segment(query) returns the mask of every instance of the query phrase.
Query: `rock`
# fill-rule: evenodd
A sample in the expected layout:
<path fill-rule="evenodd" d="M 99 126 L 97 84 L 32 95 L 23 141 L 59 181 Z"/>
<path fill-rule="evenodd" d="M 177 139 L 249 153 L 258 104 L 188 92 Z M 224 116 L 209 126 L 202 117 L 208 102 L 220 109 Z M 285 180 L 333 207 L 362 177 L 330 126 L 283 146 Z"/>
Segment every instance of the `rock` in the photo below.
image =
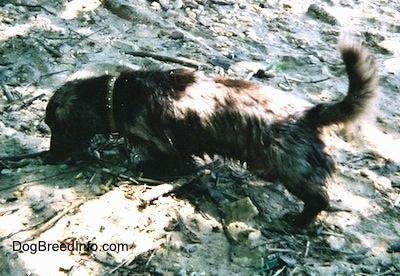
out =
<path fill-rule="evenodd" d="M 331 25 L 339 25 L 339 24 L 336 18 L 325 10 L 325 9 L 314 3 L 310 5 L 307 11 L 307 15 L 308 15 L 325 23 L 327 23 Z"/>
<path fill-rule="evenodd" d="M 251 239 L 253 242 L 258 240 L 261 239 L 262 235 L 260 230 L 256 230 L 256 231 L 250 233 L 248 237 L 250 241 Z"/>
<path fill-rule="evenodd" d="M 228 207 L 227 213 L 228 215 L 228 221 L 232 222 L 235 221 L 240 221 L 245 222 L 253 218 L 257 215 L 259 214 L 259 213 L 256 207 L 251 201 L 250 197 L 246 197 L 231 203 Z"/>
<path fill-rule="evenodd" d="M 2 169 L 0 172 L 1 175 L 8 175 L 12 174 L 12 170 L 10 169 L 5 168 L 7 169 Z"/>
<path fill-rule="evenodd" d="M 332 250 L 337 251 L 342 250 L 346 245 L 346 241 L 344 237 L 340 237 L 331 235 L 331 236 L 328 237 L 327 240 L 326 240 L 329 245 L 329 246 Z"/>
<path fill-rule="evenodd" d="M 391 245 L 388 251 L 391 252 L 400 252 L 400 240 L 396 242 Z"/>
<path fill-rule="evenodd" d="M 36 127 L 37 130 L 43 134 L 50 134 L 50 129 L 46 123 L 42 122 L 40 122 Z"/>
<path fill-rule="evenodd" d="M 400 74 L 400 57 L 396 58 L 392 58 L 388 59 L 384 62 L 384 66 L 387 72 L 393 74 Z"/>
<path fill-rule="evenodd" d="M 184 38 L 184 34 L 182 32 L 178 31 L 174 31 L 170 34 L 170 38 L 175 40 L 182 39 Z"/>
<path fill-rule="evenodd" d="M 175 272 L 174 271 L 174 276 L 187 276 L 187 273 L 185 269 L 182 268 L 180 269 Z"/>
<path fill-rule="evenodd" d="M 289 267 L 293 267 L 297 264 L 297 260 L 296 259 L 286 255 L 281 255 L 280 254 L 279 259 L 283 262 Z"/>

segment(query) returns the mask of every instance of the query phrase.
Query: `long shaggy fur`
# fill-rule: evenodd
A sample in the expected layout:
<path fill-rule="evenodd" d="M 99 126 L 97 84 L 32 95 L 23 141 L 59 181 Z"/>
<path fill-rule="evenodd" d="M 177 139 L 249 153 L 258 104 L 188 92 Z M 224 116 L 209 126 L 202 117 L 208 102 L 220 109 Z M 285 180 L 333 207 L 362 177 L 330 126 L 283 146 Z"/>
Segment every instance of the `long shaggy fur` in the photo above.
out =
<path fill-rule="evenodd" d="M 339 45 L 349 79 L 349 86 L 347 94 L 343 100 L 333 103 L 322 103 L 315 106 L 305 101 L 276 89 L 262 86 L 256 83 L 219 77 L 215 78 L 207 77 L 203 73 L 186 70 L 154 71 L 127 71 L 120 74 L 116 80 L 113 89 L 113 113 L 118 131 L 126 138 L 127 142 L 139 148 L 167 163 L 171 160 L 188 160 L 192 155 L 215 154 L 247 162 L 250 170 L 269 180 L 280 180 L 289 191 L 305 203 L 302 213 L 293 218 L 293 222 L 302 226 L 312 221 L 319 212 L 328 206 L 329 200 L 323 186 L 334 169 L 334 163 L 322 139 L 323 127 L 337 123 L 348 123 L 365 113 L 378 92 L 377 84 L 378 80 L 375 65 L 367 50 L 358 41 L 348 40 Z M 62 160 L 82 153 L 89 146 L 91 138 L 96 134 L 109 134 L 111 130 L 109 122 L 106 97 L 111 76 L 105 76 L 75 81 L 67 83 L 56 92 L 49 102 L 46 112 L 46 122 L 52 130 L 50 151 L 53 160 Z"/>

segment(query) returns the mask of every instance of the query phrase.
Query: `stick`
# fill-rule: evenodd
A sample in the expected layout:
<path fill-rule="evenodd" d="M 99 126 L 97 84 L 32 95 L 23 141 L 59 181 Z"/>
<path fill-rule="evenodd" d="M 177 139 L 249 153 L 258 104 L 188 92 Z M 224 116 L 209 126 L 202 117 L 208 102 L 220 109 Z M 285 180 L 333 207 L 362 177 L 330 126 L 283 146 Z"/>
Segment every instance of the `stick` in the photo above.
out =
<path fill-rule="evenodd" d="M 191 177 L 193 178 L 185 179 L 180 179 L 174 182 L 170 183 L 171 184 L 166 183 L 153 187 L 139 196 L 139 199 L 145 204 L 149 202 L 153 201 L 164 195 L 172 192 L 190 183 L 198 177 Z"/>
<path fill-rule="evenodd" d="M 11 189 L 20 185 L 36 185 L 37 183 L 38 182 L 47 180 L 51 178 L 72 173 L 74 173 L 80 170 L 80 168 L 79 168 L 69 171 L 55 174 L 40 178 L 34 179 L 28 181 L 24 180 L 22 182 L 4 187 L 2 187 L 1 186 L 0 191 L 4 191 L 10 189 Z"/>
<path fill-rule="evenodd" d="M 41 78 L 45 78 L 58 74 L 63 73 L 69 71 L 66 69 L 64 70 L 62 70 L 46 74 L 42 75 L 41 74 Z"/>
<path fill-rule="evenodd" d="M 112 176 L 124 179 L 136 184 L 140 184 L 137 180 L 131 177 L 121 174 L 112 172 L 112 171 L 106 168 L 102 168 L 102 172 L 112 175 Z"/>
<path fill-rule="evenodd" d="M 307 241 L 304 255 L 304 258 L 308 257 L 310 246 L 310 241 Z"/>
<path fill-rule="evenodd" d="M 65 209 L 60 213 L 52 218 L 35 231 L 34 232 L 34 233 L 24 240 L 21 242 L 24 243 L 30 241 L 38 237 L 38 236 L 46 231 L 52 227 L 64 216 L 71 211 L 79 207 L 83 202 L 83 200 L 81 200 L 73 204 L 69 207 Z"/>
<path fill-rule="evenodd" d="M 284 266 L 284 267 L 274 273 L 273 276 L 277 276 L 281 274 L 286 268 L 286 266 Z"/>
<path fill-rule="evenodd" d="M 0 242 L 6 239 L 8 239 L 17 234 L 23 232 L 28 231 L 37 227 L 41 224 L 44 223 L 39 229 L 35 230 L 33 234 L 32 234 L 21 242 L 22 243 L 33 240 L 34 239 L 44 232 L 51 228 L 59 220 L 65 215 L 72 210 L 80 206 L 83 202 L 83 200 L 81 200 L 76 203 L 72 204 L 69 208 L 65 209 L 60 213 L 51 218 L 46 222 L 39 223 L 20 230 L 2 237 L 0 237 Z"/>
<path fill-rule="evenodd" d="M 48 53 L 55 58 L 59 58 L 63 56 L 62 55 L 60 51 L 55 48 L 52 47 L 46 44 L 42 41 L 39 39 L 35 39 Z"/>
<path fill-rule="evenodd" d="M 11 208 L 11 209 L 0 211 L 0 216 L 2 216 L 6 214 L 11 214 L 19 210 L 21 208 Z"/>
<path fill-rule="evenodd" d="M 36 100 L 37 100 L 45 96 L 45 95 L 43 92 L 42 94 L 35 96 L 32 97 L 26 100 L 26 101 L 21 99 L 18 103 L 21 103 L 21 102 L 23 103 L 19 106 L 15 106 L 17 103 L 13 103 L 14 105 L 10 105 L 4 110 L 9 111 L 15 111 L 20 110 L 29 106 Z"/>
<path fill-rule="evenodd" d="M 287 77 L 287 79 L 298 83 L 317 83 L 329 80 L 331 78 L 329 77 L 322 79 L 317 80 L 303 81 L 295 78 Z"/>
<path fill-rule="evenodd" d="M 14 5 L 22 6 L 30 8 L 38 8 L 43 10 L 54 16 L 58 16 L 57 15 L 55 12 L 51 11 L 43 6 L 41 5 L 36 5 L 21 3 L 17 4 Z"/>
<path fill-rule="evenodd" d="M 160 61 L 169 62 L 175 63 L 194 68 L 198 69 L 199 68 L 210 68 L 210 65 L 186 58 L 181 57 L 177 57 L 165 56 L 153 53 L 148 52 L 136 51 L 125 51 L 126 54 L 138 57 L 147 57 L 155 59 Z"/>

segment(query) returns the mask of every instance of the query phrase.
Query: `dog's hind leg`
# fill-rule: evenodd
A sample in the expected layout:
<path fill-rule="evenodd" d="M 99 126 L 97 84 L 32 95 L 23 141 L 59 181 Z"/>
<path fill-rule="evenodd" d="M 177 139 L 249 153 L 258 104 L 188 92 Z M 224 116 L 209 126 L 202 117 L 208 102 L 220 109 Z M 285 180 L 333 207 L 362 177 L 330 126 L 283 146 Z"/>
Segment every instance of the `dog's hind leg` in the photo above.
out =
<path fill-rule="evenodd" d="M 325 209 L 329 206 L 329 197 L 324 189 L 322 185 L 315 184 L 311 185 L 298 184 L 296 185 L 291 185 L 286 187 L 288 191 L 304 202 L 304 206 L 303 210 L 300 214 L 296 215 L 289 214 L 284 217 L 288 222 L 293 225 L 303 227 L 311 223 L 320 212 Z M 310 185 L 312 187 L 310 190 Z"/>

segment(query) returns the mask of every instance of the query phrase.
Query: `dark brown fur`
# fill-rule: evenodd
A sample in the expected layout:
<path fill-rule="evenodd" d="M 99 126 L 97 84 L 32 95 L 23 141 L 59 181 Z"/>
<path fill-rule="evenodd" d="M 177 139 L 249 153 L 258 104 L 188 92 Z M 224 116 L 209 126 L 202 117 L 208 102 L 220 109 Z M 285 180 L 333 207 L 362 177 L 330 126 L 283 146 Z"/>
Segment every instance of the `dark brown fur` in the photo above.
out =
<path fill-rule="evenodd" d="M 201 73 L 184 70 L 158 71 L 131 71 L 120 74 L 115 82 L 113 92 L 113 109 L 115 121 L 118 130 L 132 145 L 145 149 L 150 154 L 165 160 L 187 160 L 192 155 L 215 154 L 248 162 L 249 169 L 269 180 L 279 179 L 287 189 L 305 203 L 303 212 L 292 221 L 299 225 L 305 225 L 312 221 L 319 212 L 328 206 L 329 200 L 323 187 L 334 168 L 334 163 L 331 157 L 326 151 L 326 146 L 321 138 L 324 126 L 336 123 L 349 123 L 364 113 L 377 93 L 377 77 L 375 65 L 368 52 L 360 43 L 353 40 L 342 44 L 340 48 L 349 78 L 349 87 L 347 95 L 342 101 L 314 106 L 305 101 L 272 88 L 246 81 L 221 78 L 210 78 Z M 107 118 L 106 98 L 109 75 L 67 83 L 57 91 L 49 102 L 46 113 L 46 122 L 52 130 L 50 150 L 53 160 L 61 160 L 84 152 L 95 133 L 107 134 L 111 131 Z"/>

